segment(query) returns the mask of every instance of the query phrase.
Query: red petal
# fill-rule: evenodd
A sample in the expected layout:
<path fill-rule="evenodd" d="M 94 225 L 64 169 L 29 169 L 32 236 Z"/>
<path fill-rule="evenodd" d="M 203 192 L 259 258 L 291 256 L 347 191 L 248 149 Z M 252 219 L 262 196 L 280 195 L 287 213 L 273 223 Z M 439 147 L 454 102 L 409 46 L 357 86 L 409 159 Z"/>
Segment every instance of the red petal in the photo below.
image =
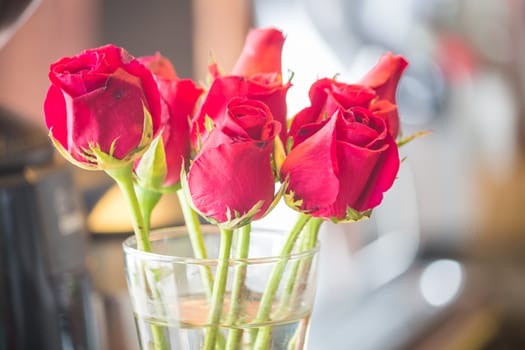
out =
<path fill-rule="evenodd" d="M 386 100 L 378 100 L 373 102 L 370 106 L 370 110 L 377 116 L 383 119 L 386 123 L 389 133 L 394 137 L 398 134 L 399 130 L 399 120 L 398 113 L 396 105 Z"/>
<path fill-rule="evenodd" d="M 380 204 L 383 198 L 383 193 L 390 189 L 394 182 L 398 172 L 400 164 L 399 156 L 397 146 L 392 138 L 390 139 L 381 155 L 381 159 L 377 163 L 375 169 L 371 175 L 366 187 L 354 209 L 361 211 L 367 210 L 375 207 Z"/>
<path fill-rule="evenodd" d="M 286 95 L 289 85 L 283 85 L 274 83 L 265 85 L 237 76 L 224 76 L 214 80 L 196 116 L 192 122 L 191 137 L 193 145 L 196 146 L 198 133 L 205 137 L 206 133 L 205 126 L 206 115 L 214 121 L 216 126 L 222 126 L 226 115 L 226 107 L 232 98 L 236 97 L 252 99 L 265 103 L 269 108 L 275 120 L 279 121 L 282 125 L 286 125 Z M 284 142 L 286 135 L 286 128 L 282 127 L 280 136 Z"/>
<path fill-rule="evenodd" d="M 360 84 L 368 86 L 372 88 L 376 91 L 379 100 L 386 100 L 395 105 L 396 103 L 396 92 L 399 81 L 403 72 L 409 64 L 402 56 L 393 56 L 390 52 L 380 58 L 379 62 L 361 79 Z M 388 113 L 387 119 L 388 121 L 388 126 L 392 136 L 395 138 L 399 131 L 399 118 L 397 110 Z"/>
<path fill-rule="evenodd" d="M 112 142 L 117 140 L 113 156 L 118 159 L 122 159 L 132 151 L 136 149 L 140 142 L 142 137 L 144 122 L 144 114 L 143 105 L 144 97 L 142 89 L 133 81 L 139 78 L 128 77 L 126 81 L 116 78 L 110 80 L 106 89 L 99 89 L 85 95 L 66 101 L 71 107 L 68 124 L 69 130 L 68 136 L 71 144 L 78 152 L 83 148 L 89 148 L 90 144 L 98 144 L 103 152 L 109 153 Z"/>
<path fill-rule="evenodd" d="M 66 150 L 68 149 L 67 136 L 67 116 L 66 105 L 62 91 L 54 85 L 51 85 L 47 93 L 44 103 L 44 108 L 45 120 L 47 128 L 51 130 L 53 136 Z"/>
<path fill-rule="evenodd" d="M 304 200 L 300 208 L 304 210 L 316 210 L 331 204 L 336 200 L 340 185 L 338 178 L 339 169 L 337 160 L 336 147 L 336 136 L 335 132 L 336 118 L 331 118 L 319 131 L 293 149 L 286 158 L 281 169 L 281 178 L 284 180 L 288 178 L 289 182 L 286 192 L 293 192 L 295 200 Z"/>
<path fill-rule="evenodd" d="M 256 218 L 260 217 L 272 202 L 274 194 L 274 181 L 270 163 L 271 144 L 263 148 L 258 147 L 255 141 L 250 143 L 224 144 L 201 153 L 194 161 L 189 171 L 188 178 L 188 183 L 193 203 L 200 212 L 221 222 L 227 221 L 226 214 L 229 208 L 233 216 L 234 211 L 243 214 L 247 212 L 258 202 L 263 200 L 264 204 Z"/>
<path fill-rule="evenodd" d="M 145 56 L 138 58 L 138 61 L 145 65 L 155 76 L 171 80 L 178 80 L 176 72 L 170 60 L 161 55 L 158 51 L 155 55 L 151 56 Z"/>
<path fill-rule="evenodd" d="M 244 46 L 240 56 L 233 69 L 232 74 L 242 76 L 248 77 L 254 74 L 263 73 L 277 73 L 280 75 L 282 70 L 281 65 L 282 48 L 285 39 L 281 31 L 269 28 L 267 29 L 254 29 L 249 32 L 246 38 Z"/>
<path fill-rule="evenodd" d="M 142 88 L 146 99 L 144 101 L 152 117 L 153 132 L 155 135 L 160 128 L 161 120 L 160 96 L 156 82 L 151 72 L 145 66 L 135 59 L 130 62 L 124 67 L 125 71 L 132 75 L 140 78 L 140 85 Z"/>
<path fill-rule="evenodd" d="M 193 82 L 189 79 L 179 80 L 158 79 L 159 87 L 162 97 L 162 102 L 163 138 L 167 163 L 167 174 L 163 185 L 170 186 L 179 182 L 182 163 L 186 163 L 189 158 L 191 150 L 189 135 L 189 121 L 195 107 L 195 103 L 202 93 L 202 89 L 197 88 Z"/>
<path fill-rule="evenodd" d="M 347 206 L 359 210 L 356 206 L 359 199 L 367 187 L 368 182 L 371 181 L 370 177 L 376 166 L 377 162 L 381 155 L 380 152 L 368 150 L 354 145 L 338 141 L 337 144 L 337 156 L 339 167 L 339 177 L 340 185 L 339 192 L 336 199 L 333 204 L 312 214 L 317 217 L 334 218 L 341 219 L 345 217 Z"/>
<path fill-rule="evenodd" d="M 361 79 L 360 84 L 368 86 L 375 90 L 380 99 L 385 99 L 395 104 L 395 95 L 398 83 L 404 70 L 405 70 L 409 63 L 400 55 L 395 56 L 390 52 L 381 57 L 376 65 Z"/>

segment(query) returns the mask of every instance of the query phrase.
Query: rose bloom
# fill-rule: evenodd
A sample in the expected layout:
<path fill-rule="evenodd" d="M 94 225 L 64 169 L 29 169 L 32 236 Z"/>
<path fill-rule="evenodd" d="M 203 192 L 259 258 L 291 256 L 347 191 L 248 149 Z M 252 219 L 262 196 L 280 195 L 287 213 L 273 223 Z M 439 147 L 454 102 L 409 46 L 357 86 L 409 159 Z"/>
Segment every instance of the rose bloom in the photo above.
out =
<path fill-rule="evenodd" d="M 292 121 L 289 134 L 292 139 L 292 147 L 281 168 L 281 180 L 285 181 L 287 202 L 295 209 L 319 217 L 337 221 L 356 219 L 381 203 L 384 193 L 392 186 L 398 171 L 400 163 L 397 146 L 395 140 L 399 124 L 395 102 L 395 89 L 407 62 L 402 57 L 389 54 L 381 58 L 378 65 L 371 70 L 362 81 L 369 85 L 352 85 L 326 78 L 316 81 L 312 86 L 309 93 L 311 105 L 298 113 Z"/>
<path fill-rule="evenodd" d="M 188 177 L 188 187 L 194 207 L 202 214 L 208 218 L 220 223 L 224 223 L 245 215 L 258 205 L 260 206 L 253 215 L 253 220 L 262 217 L 274 199 L 274 178 L 271 161 L 274 138 L 279 134 L 281 126 L 279 122 L 274 120 L 268 106 L 259 101 L 240 98 L 234 98 L 227 104 L 223 123 L 212 131 L 197 155 L 189 170 Z"/>
<path fill-rule="evenodd" d="M 51 83 L 44 102 L 45 121 L 54 143 L 64 156 L 77 165 L 89 169 L 99 169 L 120 166 L 137 158 L 145 149 L 160 126 L 160 98 L 154 78 L 148 69 L 123 49 L 112 45 L 108 45 L 99 48 L 87 50 L 74 57 L 65 57 L 50 66 L 49 78 Z M 100 152 L 111 157 L 100 158 Z"/>
<path fill-rule="evenodd" d="M 320 79 L 313 84 L 309 92 L 311 107 L 304 109 L 295 116 L 290 128 L 290 135 L 294 136 L 302 125 L 318 121 L 340 109 L 347 109 L 351 107 L 360 106 L 372 110 L 375 115 L 384 119 L 390 134 L 395 138 L 399 135 L 399 119 L 395 95 L 399 80 L 408 63 L 402 56 L 395 56 L 389 53 L 380 58 L 379 62 L 372 68 L 358 84 L 348 84 L 327 78 Z M 328 95 L 333 96 L 331 100 L 327 99 Z"/>
<path fill-rule="evenodd" d="M 203 90 L 197 87 L 191 79 L 179 79 L 170 61 L 159 53 L 153 56 L 140 57 L 139 61 L 147 66 L 153 73 L 158 86 L 161 98 L 161 124 L 162 138 L 166 162 L 167 173 L 164 179 L 163 186 L 167 187 L 175 185 L 179 183 L 182 164 L 189 164 L 189 159 L 191 151 L 191 145 L 189 137 L 190 120 L 195 108 L 195 105 Z"/>
<path fill-rule="evenodd" d="M 281 168 L 281 179 L 287 181 L 286 193 L 293 198 L 291 202 L 296 209 L 314 216 L 335 220 L 345 220 L 353 217 L 349 210 L 363 212 L 373 208 L 381 203 L 384 192 L 392 186 L 398 171 L 400 162 L 396 143 L 387 130 L 385 121 L 363 107 L 355 107 L 346 111 L 340 110 L 335 112 L 333 116 L 324 121 L 306 126 L 300 132 L 302 140 L 290 151 Z"/>
<path fill-rule="evenodd" d="M 210 70 L 214 79 L 200 109 L 194 119 L 191 133 L 193 144 L 197 145 L 199 140 L 205 139 L 208 132 L 205 126 L 207 117 L 211 119 L 215 125 L 221 125 L 226 114 L 224 112 L 229 101 L 234 97 L 243 97 L 263 102 L 267 104 L 275 120 L 285 127 L 287 110 L 286 105 L 286 93 L 291 85 L 287 83 L 283 84 L 281 73 L 281 56 L 284 39 L 282 32 L 271 28 L 266 29 L 253 29 L 247 36 L 244 47 L 231 75 L 220 75 L 216 64 L 210 65 Z M 281 140 L 286 141 L 286 128 L 282 127 L 280 134 Z"/>

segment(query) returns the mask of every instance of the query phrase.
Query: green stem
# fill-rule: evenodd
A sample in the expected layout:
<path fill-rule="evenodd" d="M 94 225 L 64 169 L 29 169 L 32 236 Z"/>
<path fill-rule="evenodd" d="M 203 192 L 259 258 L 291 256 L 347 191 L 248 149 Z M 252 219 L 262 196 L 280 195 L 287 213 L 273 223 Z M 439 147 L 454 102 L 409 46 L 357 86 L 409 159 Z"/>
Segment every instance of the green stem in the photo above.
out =
<path fill-rule="evenodd" d="M 137 242 L 137 248 L 142 251 L 151 252 L 151 246 L 146 229 L 141 210 L 134 188 L 132 177 L 132 163 L 127 166 L 119 168 L 106 170 L 109 176 L 113 178 L 119 187 L 123 195 L 131 216 L 133 228 Z"/>
<path fill-rule="evenodd" d="M 321 218 L 314 218 L 309 222 L 308 229 L 308 235 L 309 239 L 307 243 L 307 249 L 311 249 L 315 247 L 317 243 L 319 230 L 321 226 L 325 221 L 325 219 Z"/>
<path fill-rule="evenodd" d="M 135 189 L 143 217 L 144 225 L 144 230 L 149 234 L 151 227 L 151 215 L 155 207 L 161 199 L 162 193 L 154 191 L 149 190 L 135 184 Z"/>
<path fill-rule="evenodd" d="M 304 270 L 302 261 L 297 260 L 294 261 L 289 274 L 287 283 L 280 302 L 280 314 L 284 314 L 294 307 L 289 305 L 293 298 L 293 292 L 299 287 L 297 281 L 299 276 L 303 275 L 298 272 Z M 320 218 L 312 218 L 306 226 L 306 231 L 301 238 L 298 251 L 303 252 L 314 248 L 316 244 L 319 229 L 324 220 Z"/>
<path fill-rule="evenodd" d="M 228 324 L 233 326 L 236 322 L 239 316 L 241 309 L 241 296 L 245 280 L 247 267 L 244 261 L 248 256 L 251 228 L 251 224 L 247 224 L 240 229 L 238 233 L 238 239 L 236 249 L 235 259 L 237 260 L 237 265 L 235 268 L 233 283 L 230 298 L 230 310 L 228 316 Z M 234 350 L 238 349 L 238 345 L 242 335 L 242 329 L 235 328 L 231 327 L 226 344 L 226 350 Z"/>
<path fill-rule="evenodd" d="M 133 182 L 133 164 L 128 164 L 130 165 L 120 168 L 106 170 L 109 176 L 113 178 L 119 187 L 123 195 L 129 211 L 131 215 L 132 224 L 137 243 L 137 249 L 147 252 L 152 252 L 151 244 L 148 237 L 149 231 L 149 223 L 145 222 L 141 206 L 136 194 Z M 163 350 L 167 349 L 167 345 L 164 333 L 161 326 L 151 324 L 151 328 L 154 346 L 154 350 Z M 158 297 L 158 292 L 154 284 L 152 287 L 155 299 Z"/>
<path fill-rule="evenodd" d="M 210 310 L 208 321 L 209 328 L 205 336 L 205 341 L 202 350 L 212 350 L 215 348 L 218 331 L 218 324 L 219 324 L 222 311 L 228 273 L 230 252 L 232 243 L 233 230 L 221 228 L 221 237 L 218 260 L 218 264 L 215 276 L 213 287 Z"/>
<path fill-rule="evenodd" d="M 311 216 L 304 214 L 300 214 L 299 218 L 289 234 L 280 254 L 280 260 L 274 268 L 272 272 L 261 300 L 255 322 L 259 323 L 268 321 L 269 319 L 272 307 L 272 303 L 278 288 L 287 264 L 291 253 L 299 235 L 311 217 Z M 257 333 L 257 337 L 254 344 L 254 350 L 266 350 L 269 340 L 272 328 L 271 326 L 264 326 Z"/>
<path fill-rule="evenodd" d="M 187 230 L 195 257 L 199 259 L 207 259 L 207 253 L 202 234 L 198 216 L 191 206 L 187 197 L 182 189 L 178 189 L 177 194 Z M 208 299 L 210 299 L 212 294 L 213 280 L 213 275 L 209 266 L 201 266 L 201 275 Z"/>
<path fill-rule="evenodd" d="M 306 279 L 310 271 L 312 259 L 295 261 L 293 272 L 289 278 L 287 287 L 280 306 L 281 312 L 288 312 L 294 310 L 298 301 L 299 303 L 299 293 L 301 293 L 302 287 L 300 282 Z M 303 235 L 299 250 L 303 252 L 314 248 L 317 243 L 318 235 L 321 224 L 325 221 L 321 218 L 314 218 L 308 223 L 306 235 Z M 296 349 L 302 349 L 304 341 L 299 335 L 304 334 L 308 321 L 305 321 L 300 324 L 295 333 L 290 341 L 288 348 L 289 350 Z"/>

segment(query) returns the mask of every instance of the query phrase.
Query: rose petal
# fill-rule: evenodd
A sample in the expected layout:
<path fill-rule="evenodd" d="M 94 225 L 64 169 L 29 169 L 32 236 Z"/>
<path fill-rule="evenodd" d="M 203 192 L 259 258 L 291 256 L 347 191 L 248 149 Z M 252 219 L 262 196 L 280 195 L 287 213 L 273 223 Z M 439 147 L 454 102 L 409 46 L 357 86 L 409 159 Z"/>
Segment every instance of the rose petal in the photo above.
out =
<path fill-rule="evenodd" d="M 271 144 L 261 148 L 254 142 L 247 143 L 222 144 L 215 148 L 208 149 L 200 154 L 193 163 L 188 173 L 188 183 L 193 203 L 199 212 L 207 216 L 212 217 L 221 222 L 227 221 L 226 212 L 245 214 L 256 204 L 262 200 L 264 204 L 260 211 L 254 218 L 260 217 L 272 202 L 274 194 L 274 181 L 272 172 L 269 166 L 270 158 Z"/>
<path fill-rule="evenodd" d="M 338 166 L 335 139 L 335 132 L 336 118 L 331 118 L 322 128 L 306 140 L 293 149 L 288 155 L 282 165 L 281 172 L 281 180 L 289 180 L 287 191 L 289 193 L 293 192 L 295 200 L 302 200 L 301 209 L 308 211 L 315 210 L 330 205 L 336 200 L 340 185 L 338 180 L 339 168 Z"/>
<path fill-rule="evenodd" d="M 390 52 L 381 57 L 376 65 L 360 80 L 360 84 L 362 84 L 370 87 L 376 91 L 379 100 L 386 100 L 395 105 L 396 103 L 396 92 L 399 81 L 403 72 L 408 65 L 408 62 L 400 55 L 395 56 Z M 398 116 L 397 110 L 388 114 L 388 124 L 390 132 L 395 139 L 399 132 L 399 116 Z"/>
<path fill-rule="evenodd" d="M 285 39 L 281 31 L 272 28 L 254 29 L 249 32 L 246 38 L 242 52 L 233 69 L 231 74 L 248 77 L 254 74 L 263 73 L 276 73 L 281 74 L 281 63 L 282 49 Z"/>
<path fill-rule="evenodd" d="M 269 108 L 275 120 L 279 121 L 282 125 L 286 125 L 286 95 L 289 85 L 274 84 L 264 85 L 243 78 L 238 76 L 223 76 L 215 79 L 212 84 L 198 112 L 192 122 L 191 137 L 193 145 L 197 147 L 199 134 L 203 140 L 207 133 L 205 127 L 206 116 L 211 118 L 217 127 L 221 127 L 224 122 L 226 107 L 230 100 L 235 97 L 252 99 L 265 103 Z M 281 128 L 280 137 L 285 141 L 286 133 L 286 128 Z"/>
<path fill-rule="evenodd" d="M 378 160 L 382 152 L 373 151 L 344 142 L 337 141 L 337 159 L 339 166 L 339 192 L 335 201 L 327 207 L 313 213 L 315 217 L 336 218 L 341 219 L 346 216 L 346 212 L 348 207 L 361 211 L 357 206 L 358 200 L 363 194 L 363 192 L 366 188 Z"/>
<path fill-rule="evenodd" d="M 167 174 L 164 183 L 165 186 L 170 186 L 178 183 L 180 179 L 180 174 L 183 162 L 187 165 L 191 150 L 191 146 L 189 136 L 189 121 L 194 109 L 196 101 L 202 93 L 202 89 L 196 87 L 194 83 L 190 79 L 177 80 L 159 79 L 158 82 L 163 106 L 162 113 L 163 139 L 167 164 Z"/>
<path fill-rule="evenodd" d="M 361 197 L 354 208 L 359 211 L 367 210 L 375 207 L 380 204 L 383 198 L 383 193 L 390 189 L 394 182 L 398 172 L 400 164 L 398 150 L 394 140 L 392 138 L 389 143 L 382 149 L 381 159 L 377 163 L 375 169 L 371 175 L 366 187 L 363 191 Z"/>
<path fill-rule="evenodd" d="M 51 130 L 54 138 L 66 149 L 68 149 L 67 132 L 67 120 L 66 103 L 62 91 L 54 85 L 51 85 L 47 93 L 44 103 L 44 110 L 45 120 L 47 128 Z"/>
<path fill-rule="evenodd" d="M 135 78 L 130 76 L 125 79 L 113 78 L 109 80 L 106 89 L 99 89 L 79 97 L 71 99 L 66 98 L 66 102 L 71 108 L 70 116 L 75 115 L 68 121 L 69 129 L 70 145 L 74 143 L 78 153 L 82 147 L 89 149 L 91 142 L 97 142 L 103 152 L 109 153 L 112 143 L 117 139 L 113 156 L 118 159 L 122 159 L 139 145 L 143 133 L 144 119 L 144 112 L 143 107 L 144 95 L 142 89 L 135 82 Z"/>

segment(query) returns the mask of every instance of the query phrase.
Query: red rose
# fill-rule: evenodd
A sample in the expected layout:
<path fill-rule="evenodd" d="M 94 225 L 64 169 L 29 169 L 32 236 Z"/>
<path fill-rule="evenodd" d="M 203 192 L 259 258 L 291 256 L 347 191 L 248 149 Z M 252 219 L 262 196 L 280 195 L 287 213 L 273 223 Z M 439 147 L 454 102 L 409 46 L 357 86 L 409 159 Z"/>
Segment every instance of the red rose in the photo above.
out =
<path fill-rule="evenodd" d="M 220 126 L 223 122 L 221 118 L 226 115 L 225 111 L 226 106 L 233 97 L 241 97 L 261 101 L 268 105 L 274 119 L 286 126 L 286 94 L 291 84 L 283 84 L 281 73 L 281 55 L 284 39 L 283 33 L 275 29 L 254 29 L 248 35 L 242 52 L 233 71 L 233 75 L 221 76 L 217 73 L 216 65 L 211 65 L 210 70 L 214 75 L 214 79 L 203 103 L 192 124 L 192 144 L 197 145 L 199 136 L 204 139 L 207 133 L 205 126 L 207 117 L 214 121 L 215 125 Z M 281 140 L 285 141 L 287 128 L 283 127 L 280 134 Z"/>
<path fill-rule="evenodd" d="M 382 118 L 386 121 L 389 132 L 394 138 L 398 136 L 399 126 L 399 120 L 395 97 L 396 88 L 401 75 L 408 63 L 402 56 L 394 56 L 389 53 L 380 59 L 378 64 L 365 76 L 358 85 L 347 84 L 326 78 L 317 81 L 310 87 L 309 96 L 312 105 L 302 110 L 294 117 L 289 133 L 294 137 L 303 125 L 314 122 L 318 122 L 325 118 L 332 115 L 339 109 L 345 110 L 352 107 L 360 106 L 373 111 L 375 115 Z M 328 99 L 329 95 L 333 99 Z"/>
<path fill-rule="evenodd" d="M 82 167 L 90 169 L 98 169 L 119 166 L 115 163 L 127 163 L 137 158 L 148 145 L 160 126 L 160 103 L 158 90 L 154 78 L 149 70 L 123 49 L 110 45 L 95 49 L 87 50 L 75 57 L 65 57 L 51 65 L 49 76 L 51 83 L 44 104 L 45 121 L 55 145 L 69 160 Z"/>
<path fill-rule="evenodd" d="M 359 83 L 373 89 L 377 93 L 377 98 L 374 103 L 378 102 L 384 104 L 386 102 L 390 104 L 390 110 L 386 111 L 382 106 L 376 107 L 386 112 L 383 116 L 386 120 L 389 131 L 396 138 L 399 132 L 399 117 L 397 112 L 397 108 L 393 108 L 396 104 L 396 94 L 397 86 L 403 72 L 409 64 L 401 55 L 394 56 L 389 52 L 380 58 L 378 63 L 371 69 Z"/>
<path fill-rule="evenodd" d="M 388 132 L 384 121 L 365 108 L 361 107 L 353 107 L 345 111 L 338 110 L 329 118 L 320 122 L 305 125 L 299 132 L 301 138 L 285 159 L 281 169 L 281 177 L 288 180 L 286 192 L 290 203 L 298 210 L 309 213 L 316 217 L 339 220 L 356 219 L 356 212 L 366 211 L 380 204 L 384 192 L 392 186 L 399 168 L 398 150 L 394 139 Z M 331 96 L 327 103 L 335 103 Z"/>
<path fill-rule="evenodd" d="M 268 107 L 260 101 L 233 98 L 227 106 L 222 125 L 211 132 L 191 166 L 188 175 L 188 188 L 195 208 L 205 216 L 221 223 L 225 223 L 249 215 L 256 219 L 262 217 L 274 198 L 274 178 L 271 162 L 271 157 L 274 139 L 280 130 L 280 123 L 274 120 Z"/>
<path fill-rule="evenodd" d="M 182 164 L 188 164 L 189 157 L 191 152 L 191 146 L 189 136 L 189 122 L 193 113 L 197 99 L 202 94 L 203 90 L 197 87 L 191 79 L 179 79 L 170 61 L 158 53 L 156 55 L 139 58 L 139 61 L 146 65 L 153 73 L 158 86 L 161 98 L 161 125 L 163 145 L 165 151 L 167 172 L 163 185 L 167 187 L 175 185 L 179 182 Z"/>

